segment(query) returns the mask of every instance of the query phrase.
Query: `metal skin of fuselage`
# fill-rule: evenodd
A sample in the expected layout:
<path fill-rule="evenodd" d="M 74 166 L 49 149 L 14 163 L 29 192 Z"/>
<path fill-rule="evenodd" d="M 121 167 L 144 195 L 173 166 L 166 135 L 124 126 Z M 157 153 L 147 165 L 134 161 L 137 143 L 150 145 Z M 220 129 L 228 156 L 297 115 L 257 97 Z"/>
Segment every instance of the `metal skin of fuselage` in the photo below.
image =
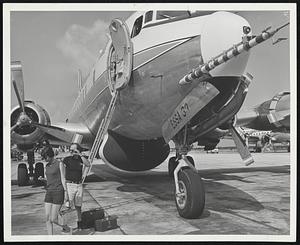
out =
<path fill-rule="evenodd" d="M 216 12 L 210 15 L 183 19 L 178 21 L 163 23 L 143 28 L 139 34 L 132 38 L 133 48 L 133 67 L 130 82 L 120 93 L 109 129 L 118 134 L 134 140 L 149 140 L 162 137 L 162 125 L 168 119 L 175 108 L 185 97 L 189 92 L 199 84 L 202 80 L 195 80 L 191 85 L 178 85 L 180 79 L 198 65 L 219 54 L 233 45 L 240 42 L 245 35 L 242 28 L 250 25 L 246 20 L 236 14 L 225 12 Z M 98 60 L 87 79 L 80 93 L 68 118 L 68 123 L 83 123 L 93 135 L 96 135 L 100 123 L 105 115 L 111 96 L 107 83 L 107 62 L 110 43 L 108 43 L 103 54 Z M 229 80 L 238 80 L 244 73 L 249 55 L 249 51 L 231 60 L 210 72 L 213 81 L 225 83 Z M 83 145 L 89 146 L 93 143 L 83 138 Z M 126 21 L 127 25 L 131 30 L 130 21 Z M 251 37 L 251 32 L 246 35 Z M 220 87 L 226 88 L 226 84 Z"/>

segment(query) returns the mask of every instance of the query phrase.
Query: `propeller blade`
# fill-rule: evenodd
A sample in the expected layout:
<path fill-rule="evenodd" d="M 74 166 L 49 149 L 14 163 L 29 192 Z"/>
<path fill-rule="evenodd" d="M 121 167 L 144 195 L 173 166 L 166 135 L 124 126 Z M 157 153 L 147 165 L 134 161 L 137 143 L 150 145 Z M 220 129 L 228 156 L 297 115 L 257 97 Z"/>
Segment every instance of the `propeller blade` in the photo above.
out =
<path fill-rule="evenodd" d="M 14 131 L 15 128 L 19 126 L 19 124 L 17 122 L 15 125 L 11 127 L 11 132 Z"/>
<path fill-rule="evenodd" d="M 290 109 L 282 111 L 277 111 L 275 112 L 276 118 L 280 119 L 278 120 L 283 120 L 285 117 L 290 116 Z"/>
<path fill-rule="evenodd" d="M 13 85 L 15 92 L 16 96 L 18 100 L 19 105 L 23 112 L 25 113 L 24 100 L 23 101 L 20 94 L 15 80 L 13 80 Z"/>
<path fill-rule="evenodd" d="M 245 142 L 240 135 L 236 129 L 236 128 L 231 125 L 230 124 L 229 131 L 231 132 L 233 140 L 236 145 L 238 151 L 242 159 L 246 166 L 247 166 L 253 163 L 254 162 L 253 157 L 252 157 L 250 152 Z"/>
<path fill-rule="evenodd" d="M 23 112 L 25 113 L 24 100 L 24 83 L 23 79 L 22 66 L 20 61 L 12 61 L 11 64 L 11 79 L 13 83 L 14 88 L 19 104 Z"/>
<path fill-rule="evenodd" d="M 290 115 L 290 110 L 286 110 L 282 111 L 271 111 L 267 116 L 268 119 L 270 123 L 275 123 L 273 124 L 279 123 L 286 118 L 288 118 Z"/>

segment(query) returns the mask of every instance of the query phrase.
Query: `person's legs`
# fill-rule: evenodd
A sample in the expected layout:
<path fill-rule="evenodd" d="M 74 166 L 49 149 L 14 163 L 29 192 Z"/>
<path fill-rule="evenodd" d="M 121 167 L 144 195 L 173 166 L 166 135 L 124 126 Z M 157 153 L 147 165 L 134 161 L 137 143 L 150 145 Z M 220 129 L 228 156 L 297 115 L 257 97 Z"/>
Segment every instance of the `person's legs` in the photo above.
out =
<path fill-rule="evenodd" d="M 56 224 L 57 225 L 61 226 L 58 222 L 58 213 L 61 207 L 61 204 L 52 204 L 51 215 L 50 219 L 52 223 Z"/>
<path fill-rule="evenodd" d="M 64 231 L 68 232 L 70 230 L 68 226 L 65 223 L 64 225 L 64 221 L 63 217 L 60 223 L 58 220 L 59 212 L 64 201 L 64 191 L 62 190 L 58 191 L 56 191 L 53 195 L 53 203 L 51 211 L 51 215 L 50 219 L 53 225 L 54 224 L 55 224 L 63 228 L 63 232 Z"/>
<path fill-rule="evenodd" d="M 48 235 L 53 235 L 53 225 L 51 221 L 51 216 L 52 204 L 50 203 L 45 202 L 45 206 L 46 218 L 46 224 Z"/>
<path fill-rule="evenodd" d="M 77 187 L 76 184 L 72 183 L 66 183 L 67 187 L 68 196 L 69 198 L 70 206 L 71 208 L 74 202 L 74 199 L 77 191 Z"/>
<path fill-rule="evenodd" d="M 77 214 L 78 220 L 78 222 L 81 222 L 81 206 L 75 206 Z"/>
<path fill-rule="evenodd" d="M 77 214 L 78 220 L 78 227 L 81 228 L 82 228 L 82 224 L 81 220 L 82 222 L 81 210 L 83 195 L 83 189 L 82 184 L 78 184 L 77 186 L 77 190 L 74 201 L 75 201 L 75 206 Z"/>

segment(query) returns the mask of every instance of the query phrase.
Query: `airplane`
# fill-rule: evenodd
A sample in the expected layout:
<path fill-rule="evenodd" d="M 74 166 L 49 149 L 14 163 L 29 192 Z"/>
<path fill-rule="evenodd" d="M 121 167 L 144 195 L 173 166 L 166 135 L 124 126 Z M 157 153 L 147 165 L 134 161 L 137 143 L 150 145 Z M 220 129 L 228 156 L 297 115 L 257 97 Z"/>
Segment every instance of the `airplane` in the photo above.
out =
<path fill-rule="evenodd" d="M 105 163 L 117 171 L 134 172 L 150 170 L 161 164 L 169 156 L 170 150 L 169 144 L 171 140 L 175 143 L 176 155 L 170 158 L 168 165 L 170 175 L 174 177 L 175 189 L 175 202 L 179 215 L 184 218 L 196 218 L 202 214 L 205 206 L 205 193 L 204 186 L 194 165 L 194 159 L 187 155 L 195 141 L 209 149 L 217 142 L 216 138 L 225 130 L 232 132 L 240 154 L 245 164 L 251 164 L 253 159 L 244 142 L 233 125 L 234 117 L 242 105 L 253 77 L 249 73 L 245 72 L 251 49 L 272 37 L 289 23 L 274 29 L 269 29 L 256 36 L 252 35 L 251 27 L 247 20 L 237 14 L 229 12 L 181 11 L 167 11 L 151 10 L 134 12 L 125 22 L 114 18 L 109 27 L 109 39 L 103 51 L 84 82 L 80 73 L 78 74 L 79 94 L 71 110 L 64 123 L 52 124 L 48 113 L 44 108 L 32 101 L 24 100 L 24 85 L 21 62 L 11 62 L 12 81 L 19 105 L 11 110 L 11 139 L 22 151 L 27 152 L 29 169 L 23 162 L 18 167 L 18 185 L 26 185 L 28 180 L 44 174 L 42 163 L 34 163 L 34 155 L 33 151 L 38 143 L 47 140 L 54 145 L 69 145 L 73 142 L 79 142 L 84 149 L 91 149 L 102 121 L 106 116 L 112 101 L 115 106 L 110 120 L 107 121 L 108 129 L 100 146 L 98 153 Z"/>
<path fill-rule="evenodd" d="M 236 118 L 236 126 L 241 127 L 245 127 L 258 130 L 269 130 L 279 132 L 283 132 L 287 133 L 290 132 L 290 92 L 279 92 L 269 100 L 263 102 L 257 105 L 250 109 L 242 109 L 237 113 Z"/>
<path fill-rule="evenodd" d="M 241 134 L 249 141 L 249 140 L 256 145 L 255 151 L 260 153 L 265 146 L 272 145 L 272 143 L 282 143 L 288 145 L 288 152 L 290 152 L 290 92 L 279 92 L 269 100 L 263 102 L 250 109 L 242 109 L 237 113 L 236 118 L 236 122 L 235 126 L 242 128 Z M 243 128 L 249 128 L 249 130 L 243 130 Z"/>
<path fill-rule="evenodd" d="M 273 144 L 276 143 L 280 143 L 287 146 L 287 151 L 290 152 L 290 134 L 285 132 L 272 132 L 271 130 L 267 131 L 262 131 L 241 127 L 236 129 L 238 129 L 238 130 L 245 139 L 246 143 L 246 145 L 254 144 L 255 146 L 255 152 L 260 152 L 264 151 L 270 147 L 274 148 Z"/>

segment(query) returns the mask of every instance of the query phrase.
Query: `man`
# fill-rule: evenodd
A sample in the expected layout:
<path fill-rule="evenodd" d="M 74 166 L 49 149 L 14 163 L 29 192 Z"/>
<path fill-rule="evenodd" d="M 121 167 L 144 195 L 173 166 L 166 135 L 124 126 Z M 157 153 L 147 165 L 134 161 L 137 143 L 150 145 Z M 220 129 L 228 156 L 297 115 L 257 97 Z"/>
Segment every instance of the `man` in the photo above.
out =
<path fill-rule="evenodd" d="M 81 155 L 81 148 L 76 142 L 70 146 L 70 151 L 71 155 L 64 158 L 63 161 L 65 168 L 65 175 L 67 191 L 66 194 L 66 200 L 69 200 L 71 206 L 74 203 L 75 208 L 77 212 L 78 222 L 78 229 L 82 229 L 81 214 L 81 209 L 83 197 L 83 190 L 82 181 L 83 175 L 88 168 L 90 167 L 90 163 L 85 157 Z"/>

